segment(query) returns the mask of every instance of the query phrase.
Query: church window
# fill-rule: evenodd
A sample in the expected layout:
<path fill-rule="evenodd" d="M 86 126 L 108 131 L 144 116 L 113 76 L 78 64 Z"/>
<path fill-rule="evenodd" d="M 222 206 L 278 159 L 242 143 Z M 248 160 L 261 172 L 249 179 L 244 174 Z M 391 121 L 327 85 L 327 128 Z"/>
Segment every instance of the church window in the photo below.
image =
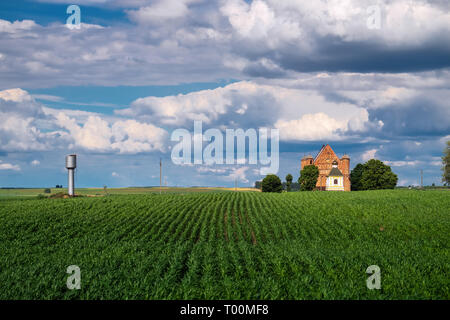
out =
<path fill-rule="evenodd" d="M 338 183 L 338 179 L 334 179 L 334 184 L 337 185 Z"/>

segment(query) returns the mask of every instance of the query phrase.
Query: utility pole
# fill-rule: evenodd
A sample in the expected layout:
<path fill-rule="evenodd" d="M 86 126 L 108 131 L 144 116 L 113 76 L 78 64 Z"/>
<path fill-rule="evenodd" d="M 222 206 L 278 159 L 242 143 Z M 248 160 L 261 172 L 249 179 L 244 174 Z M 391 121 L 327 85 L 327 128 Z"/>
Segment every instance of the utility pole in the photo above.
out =
<path fill-rule="evenodd" d="M 235 179 L 235 191 L 237 191 L 237 179 Z"/>
<path fill-rule="evenodd" d="M 162 192 L 162 160 L 160 157 L 160 195 Z"/>
<path fill-rule="evenodd" d="M 423 187 L 423 171 L 421 168 L 420 172 L 421 176 L 421 180 L 420 183 L 422 189 Z"/>

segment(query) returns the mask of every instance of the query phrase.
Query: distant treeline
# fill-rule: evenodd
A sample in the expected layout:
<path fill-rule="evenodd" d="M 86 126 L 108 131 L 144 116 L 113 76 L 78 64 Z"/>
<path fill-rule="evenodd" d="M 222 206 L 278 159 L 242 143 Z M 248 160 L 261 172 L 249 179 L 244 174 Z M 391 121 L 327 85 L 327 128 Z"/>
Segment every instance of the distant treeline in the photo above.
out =
<path fill-rule="evenodd" d="M 0 190 L 29 190 L 42 189 L 46 189 L 46 187 L 31 187 L 29 188 L 25 187 L 0 187 Z M 53 188 L 59 189 L 57 188 L 63 188 L 63 186 L 61 185 L 57 185 Z"/>
<path fill-rule="evenodd" d="M 40 188 L 32 188 L 16 187 L 0 187 L 0 189 L 7 190 L 22 190 L 37 189 L 42 189 L 42 187 Z"/>
<path fill-rule="evenodd" d="M 423 186 L 422 188 L 419 186 L 397 186 L 396 189 L 450 189 L 450 186 Z"/>
<path fill-rule="evenodd" d="M 298 182 L 292 182 L 291 185 L 291 191 L 298 191 L 300 190 L 300 186 Z M 254 188 L 259 189 L 263 188 L 261 186 L 262 181 L 257 181 L 256 180 Z M 287 182 L 282 182 L 282 184 L 283 190 L 287 190 L 286 183 Z"/>
<path fill-rule="evenodd" d="M 450 186 L 424 186 L 423 189 L 450 189 Z M 300 186 L 299 183 L 295 182 L 294 181 L 291 185 L 291 191 L 298 191 L 300 190 Z M 399 189 L 410 189 L 408 188 L 415 189 L 420 189 L 420 186 L 397 186 L 394 188 Z M 261 181 L 256 181 L 254 187 L 254 188 L 259 189 L 261 189 Z M 286 190 L 286 182 L 282 182 L 283 190 Z"/>

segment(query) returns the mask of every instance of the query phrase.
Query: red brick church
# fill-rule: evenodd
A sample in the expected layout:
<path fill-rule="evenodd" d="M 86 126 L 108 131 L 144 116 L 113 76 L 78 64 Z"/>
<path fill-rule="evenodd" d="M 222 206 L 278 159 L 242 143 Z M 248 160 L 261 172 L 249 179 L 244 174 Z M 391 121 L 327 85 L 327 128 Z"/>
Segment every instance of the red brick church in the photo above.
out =
<path fill-rule="evenodd" d="M 319 177 L 316 186 L 318 190 L 335 191 L 351 191 L 350 172 L 350 158 L 347 154 L 340 158 L 338 157 L 332 149 L 330 145 L 323 145 L 321 149 L 315 158 L 309 155 L 301 159 L 301 169 L 308 165 L 314 165 L 318 167 L 319 171 Z"/>

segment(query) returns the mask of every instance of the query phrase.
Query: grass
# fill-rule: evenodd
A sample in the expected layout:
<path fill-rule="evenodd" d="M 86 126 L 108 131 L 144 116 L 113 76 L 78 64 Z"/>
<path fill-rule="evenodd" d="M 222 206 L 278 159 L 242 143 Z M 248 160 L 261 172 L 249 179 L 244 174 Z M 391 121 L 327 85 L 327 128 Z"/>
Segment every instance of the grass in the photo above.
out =
<path fill-rule="evenodd" d="M 107 188 L 106 193 L 103 188 L 76 188 L 76 195 L 120 195 L 145 194 L 160 193 L 160 187 L 129 187 L 127 188 Z M 0 200 L 12 199 L 20 197 L 22 199 L 35 197 L 41 194 L 47 196 L 51 195 L 43 193 L 46 188 L 5 188 L 0 190 Z M 233 191 L 234 188 L 204 187 L 161 187 L 161 193 L 185 193 L 208 192 L 229 191 Z M 67 193 L 67 188 L 49 188 L 52 194 L 61 193 Z M 239 191 L 259 191 L 259 190 L 252 188 L 238 188 Z"/>
<path fill-rule="evenodd" d="M 119 195 L 93 198 L 16 200 L 5 197 L 0 202 L 0 299 L 449 299 L 450 244 L 449 192 L 444 190 L 423 191 L 411 190 L 344 192 L 298 192 L 278 194 L 265 194 L 254 192 L 213 192 Z M 367 290 L 365 268 L 377 264 L 381 269 L 381 290 Z M 66 267 L 77 264 L 81 269 L 81 290 L 68 290 L 66 286 Z"/>

